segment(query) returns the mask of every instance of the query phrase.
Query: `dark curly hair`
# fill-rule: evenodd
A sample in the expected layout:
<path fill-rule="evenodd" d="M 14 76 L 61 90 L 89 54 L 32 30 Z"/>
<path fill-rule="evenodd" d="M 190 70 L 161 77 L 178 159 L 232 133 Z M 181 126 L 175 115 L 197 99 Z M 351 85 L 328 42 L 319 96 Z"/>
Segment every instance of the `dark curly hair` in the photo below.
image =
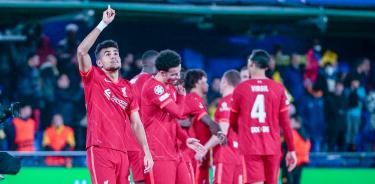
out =
<path fill-rule="evenodd" d="M 191 69 L 186 72 L 184 81 L 184 86 L 187 92 L 190 92 L 192 88 L 194 88 L 197 82 L 203 78 L 203 77 L 207 77 L 207 75 L 203 70 L 199 69 Z"/>
<path fill-rule="evenodd" d="M 181 63 L 181 59 L 180 55 L 176 52 L 172 50 L 167 50 L 169 49 L 161 51 L 156 59 L 155 65 L 158 71 L 169 71 L 170 68 L 178 67 Z"/>

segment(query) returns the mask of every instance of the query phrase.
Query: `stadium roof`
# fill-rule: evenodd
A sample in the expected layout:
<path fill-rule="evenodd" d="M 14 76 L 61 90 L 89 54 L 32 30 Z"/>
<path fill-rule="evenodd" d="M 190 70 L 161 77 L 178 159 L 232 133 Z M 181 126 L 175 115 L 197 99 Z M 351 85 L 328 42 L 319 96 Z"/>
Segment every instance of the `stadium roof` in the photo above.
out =
<path fill-rule="evenodd" d="M 298 27 L 298 31 L 291 31 L 290 34 L 300 34 L 303 27 L 303 34 L 318 34 L 326 32 L 327 34 L 349 36 L 365 36 L 374 37 L 375 10 L 360 8 L 362 9 L 334 8 L 327 8 L 312 6 L 295 6 L 275 4 L 265 5 L 235 4 L 230 4 L 226 3 L 222 4 L 187 4 L 165 3 L 135 3 L 115 2 L 110 4 L 118 13 L 118 21 L 166 21 L 186 23 L 186 22 L 200 24 L 204 23 L 213 24 L 232 29 L 239 32 L 244 31 L 254 24 L 275 25 L 281 26 Z M 15 26 L 18 24 L 33 21 L 44 21 L 62 19 L 85 19 L 89 16 L 97 16 L 101 15 L 100 11 L 107 7 L 108 2 L 70 1 L 66 2 L 52 1 L 34 1 L 30 2 L 24 1 L 18 1 L 6 2 L 0 1 L 0 25 L 5 26 Z M 267 0 L 270 1 L 281 1 L 279 0 Z M 96 15 L 92 13 L 97 11 Z M 314 27 L 317 29 L 310 29 Z"/>

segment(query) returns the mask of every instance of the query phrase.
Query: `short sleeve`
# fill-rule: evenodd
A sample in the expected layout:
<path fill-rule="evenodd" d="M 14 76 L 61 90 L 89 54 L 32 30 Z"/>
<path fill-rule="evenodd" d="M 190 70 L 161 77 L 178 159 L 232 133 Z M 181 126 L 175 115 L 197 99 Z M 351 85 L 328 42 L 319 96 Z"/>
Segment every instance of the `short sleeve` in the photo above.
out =
<path fill-rule="evenodd" d="M 236 87 L 233 93 L 232 97 L 233 101 L 232 99 L 231 110 L 232 112 L 237 113 L 239 112 L 240 102 L 240 88 L 238 87 Z"/>
<path fill-rule="evenodd" d="M 133 88 L 131 86 L 130 104 L 128 110 L 128 114 L 130 117 L 131 113 L 132 113 L 139 110 L 139 106 L 137 101 L 137 97 L 136 96 Z"/>
<path fill-rule="evenodd" d="M 192 116 L 196 117 L 197 120 L 200 120 L 203 116 L 207 114 L 207 112 L 202 102 L 195 98 L 187 98 L 185 101 L 185 110 L 184 115 L 188 116 Z"/>
<path fill-rule="evenodd" d="M 287 97 L 287 92 L 282 86 L 282 93 L 280 99 L 281 100 L 280 103 L 280 112 L 288 111 L 289 109 L 289 103 L 290 103 Z"/>
<path fill-rule="evenodd" d="M 84 84 L 87 84 L 91 82 L 93 77 L 94 77 L 95 69 L 96 69 L 95 66 L 91 66 L 89 70 L 87 72 L 79 71 L 79 72 Z"/>
<path fill-rule="evenodd" d="M 147 90 L 147 98 L 150 99 L 151 103 L 155 104 L 156 105 L 162 109 L 170 103 L 173 102 L 173 98 L 171 94 L 167 91 L 166 91 L 165 87 L 159 84 L 155 84 L 157 85 L 153 85 L 148 89 Z"/>

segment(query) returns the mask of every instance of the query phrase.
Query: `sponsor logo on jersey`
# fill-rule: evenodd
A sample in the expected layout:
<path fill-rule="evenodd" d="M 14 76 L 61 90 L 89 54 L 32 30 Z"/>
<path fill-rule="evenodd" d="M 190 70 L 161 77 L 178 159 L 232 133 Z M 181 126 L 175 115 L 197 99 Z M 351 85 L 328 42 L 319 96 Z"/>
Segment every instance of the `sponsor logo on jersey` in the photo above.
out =
<path fill-rule="evenodd" d="M 125 110 L 128 104 L 128 103 L 120 99 L 113 95 L 112 94 L 110 90 L 111 89 L 105 89 L 104 92 L 105 97 L 109 100 L 116 103 L 117 104 L 121 107 L 121 109 Z"/>

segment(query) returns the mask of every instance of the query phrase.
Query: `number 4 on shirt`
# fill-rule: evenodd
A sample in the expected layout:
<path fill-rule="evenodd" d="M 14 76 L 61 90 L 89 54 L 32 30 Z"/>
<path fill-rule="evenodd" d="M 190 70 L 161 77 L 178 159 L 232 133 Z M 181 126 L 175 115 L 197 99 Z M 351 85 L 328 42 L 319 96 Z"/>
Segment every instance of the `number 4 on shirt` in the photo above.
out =
<path fill-rule="evenodd" d="M 265 111 L 264 96 L 263 94 L 258 94 L 256 97 L 256 98 L 251 111 L 251 118 L 254 119 L 259 119 L 257 120 L 261 123 L 265 123 L 266 113 Z"/>

